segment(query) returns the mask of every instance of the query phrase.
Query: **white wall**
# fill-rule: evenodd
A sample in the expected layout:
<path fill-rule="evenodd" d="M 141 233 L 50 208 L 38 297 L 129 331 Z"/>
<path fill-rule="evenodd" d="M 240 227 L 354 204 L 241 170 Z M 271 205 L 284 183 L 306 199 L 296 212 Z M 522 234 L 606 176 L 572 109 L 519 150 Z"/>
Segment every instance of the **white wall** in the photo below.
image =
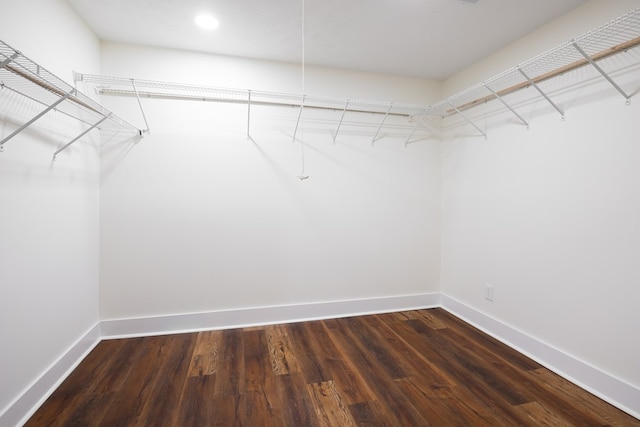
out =
<path fill-rule="evenodd" d="M 0 337 L 3 346 L 0 352 L 0 414 L 48 368 L 97 322 L 98 318 L 98 168 L 97 135 L 81 141 L 59 156 L 55 164 L 51 162 L 53 151 L 82 131 L 78 124 L 54 113 L 47 116 L 7 143 L 0 155 L 0 203 L 2 214 L 0 225 Z M 99 71 L 99 43 L 75 15 L 64 1 L 21 0 L 3 2 L 0 38 L 67 81 L 72 81 L 72 67 Z M 0 93 L 0 138 L 7 136 L 19 125 L 41 110 L 21 97 L 2 89 Z M 1 418 L 0 423 L 9 422 L 9 418 Z"/>
<path fill-rule="evenodd" d="M 243 105 L 143 99 L 152 134 L 137 144 L 114 141 L 103 145 L 101 193 L 101 317 L 107 319 L 392 296 L 438 292 L 439 284 L 440 145 L 427 129 L 415 134 L 415 143 L 403 146 L 414 125 L 390 119 L 381 139 L 372 148 L 371 139 L 382 116 L 367 115 L 357 118 L 367 125 L 353 126 L 354 116 L 347 115 L 336 144 L 331 141 L 341 113 L 305 113 L 304 130 L 306 172 L 311 177 L 303 183 L 296 178 L 301 169 L 301 145 L 292 141 L 298 110 L 255 106 L 251 113 L 252 141 L 246 138 L 247 107 Z M 103 74 L 293 93 L 301 93 L 301 66 L 106 43 L 102 50 Z M 308 67 L 306 87 L 307 94 L 426 103 L 439 99 L 439 84 L 422 80 Z M 141 118 L 135 99 L 103 97 L 103 102 L 126 117 Z"/>
<path fill-rule="evenodd" d="M 565 122 L 544 100 L 523 106 L 520 112 L 531 122 L 529 131 L 508 114 L 483 116 L 481 112 L 468 112 L 488 131 L 488 138 L 468 137 L 474 131 L 457 119 L 445 120 L 446 135 L 443 147 L 443 202 L 442 287 L 443 293 L 636 387 L 640 387 L 640 344 L 636 337 L 640 320 L 636 302 L 640 300 L 640 194 L 638 190 L 640 149 L 638 142 L 640 107 L 637 98 L 627 107 L 623 97 L 601 77 L 595 77 L 586 85 L 581 85 L 568 92 L 553 92 L 552 98 L 567 112 Z M 613 76 L 631 94 L 640 89 L 640 67 L 625 68 L 625 55 L 637 64 L 640 52 L 636 49 L 606 64 L 620 70 Z M 599 7 L 606 16 L 608 4 L 614 9 L 629 2 L 603 2 L 595 1 L 558 21 L 559 25 L 577 24 Z M 495 299 L 492 303 L 485 299 L 485 284 L 494 285 Z M 537 33 L 521 41 L 523 46 L 535 45 Z M 475 70 L 489 69 L 494 65 L 489 59 L 486 64 L 479 64 Z M 486 78 L 479 72 L 476 79 Z M 562 78 L 570 82 L 571 75 Z"/>

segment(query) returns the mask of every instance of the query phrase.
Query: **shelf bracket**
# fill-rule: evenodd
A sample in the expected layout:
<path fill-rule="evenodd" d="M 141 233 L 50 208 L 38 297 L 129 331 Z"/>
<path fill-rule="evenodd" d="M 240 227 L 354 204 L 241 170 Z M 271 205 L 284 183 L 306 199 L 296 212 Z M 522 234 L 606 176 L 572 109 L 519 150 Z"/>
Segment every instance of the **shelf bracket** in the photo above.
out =
<path fill-rule="evenodd" d="M 601 74 L 617 91 L 621 93 L 626 100 L 628 105 L 630 101 L 631 96 L 626 93 L 594 60 L 574 41 L 572 41 L 572 44 L 577 51 Z"/>
<path fill-rule="evenodd" d="M 519 66 L 518 70 L 529 83 L 532 86 L 539 92 L 556 111 L 560 114 L 562 119 L 564 120 L 564 113 L 546 94 Z"/>
<path fill-rule="evenodd" d="M 470 124 L 477 130 L 485 137 L 485 140 L 487 138 L 487 134 L 479 127 L 473 122 L 469 119 L 453 104 L 448 100 L 446 102 L 466 121 Z"/>
<path fill-rule="evenodd" d="M 404 146 L 407 147 L 410 142 L 411 139 L 418 128 L 422 123 L 423 119 L 423 117 L 421 117 L 417 124 L 415 126 L 412 130 L 410 134 L 405 142 Z"/>
<path fill-rule="evenodd" d="M 247 138 L 250 139 L 251 139 L 250 132 L 250 126 L 251 106 L 251 90 L 248 90 L 247 115 Z"/>
<path fill-rule="evenodd" d="M 1 62 L 0 63 L 0 68 L 4 68 L 11 62 L 16 59 L 19 55 L 19 53 L 17 52 L 15 53 L 6 59 Z"/>
<path fill-rule="evenodd" d="M 339 131 L 346 113 L 350 100 L 347 100 L 344 107 L 341 118 L 335 133 L 333 137 L 333 144 L 337 143 L 336 142 L 336 139 L 338 135 Z"/>
<path fill-rule="evenodd" d="M 393 103 L 391 103 L 388 108 L 373 138 L 372 139 L 372 145 L 374 144 L 377 139 L 377 137 L 385 122 L 390 112 L 393 107 Z"/>
<path fill-rule="evenodd" d="M 306 95 L 303 95 L 297 120 L 293 135 L 293 137 L 292 141 L 295 142 L 298 128 L 302 114 L 306 97 Z"/>
<path fill-rule="evenodd" d="M 0 142 L 0 148 L 1 150 L 5 143 L 28 127 L 43 116 L 75 93 L 77 89 L 72 89 L 70 92 L 66 93 L 60 98 L 43 110 L 30 120 L 21 126 Z"/>
<path fill-rule="evenodd" d="M 141 111 L 146 128 L 146 129 L 142 130 L 140 134 L 145 133 L 150 134 L 150 131 L 146 116 L 143 109 L 139 94 L 136 87 L 134 79 L 132 77 L 131 81 L 134 92 L 136 96 L 139 107 Z"/>
<path fill-rule="evenodd" d="M 109 116 L 105 116 L 83 132 L 75 138 L 56 151 L 53 156 L 54 161 L 55 160 L 57 155 L 64 150 L 81 138 L 92 130 L 98 126 L 103 122 L 109 118 Z"/>
<path fill-rule="evenodd" d="M 528 127 L 530 127 L 529 126 L 528 122 L 505 101 L 502 97 L 487 85 L 483 83 L 483 85 L 487 90 L 493 94 L 496 99 L 497 99 L 516 116 L 522 123 Z"/>

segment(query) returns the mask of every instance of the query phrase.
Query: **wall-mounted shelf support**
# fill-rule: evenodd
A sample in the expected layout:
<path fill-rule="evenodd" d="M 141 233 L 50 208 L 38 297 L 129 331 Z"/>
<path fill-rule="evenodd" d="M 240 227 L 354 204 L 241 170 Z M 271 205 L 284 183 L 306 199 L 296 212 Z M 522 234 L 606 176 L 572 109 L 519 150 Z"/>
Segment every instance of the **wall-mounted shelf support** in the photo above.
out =
<path fill-rule="evenodd" d="M 247 111 L 247 138 L 251 139 L 250 132 L 250 126 L 251 106 L 251 90 L 248 91 Z"/>
<path fill-rule="evenodd" d="M 101 119 L 72 140 L 59 149 L 54 153 L 53 158 L 55 160 L 57 155 L 61 152 L 63 151 L 78 140 L 97 127 L 106 120 L 108 119 L 108 116 L 106 116 Z"/>
<path fill-rule="evenodd" d="M 348 99 L 345 104 L 345 106 L 342 113 L 341 118 L 339 122 L 335 133 L 333 136 L 333 141 L 334 145 L 336 143 L 336 139 L 337 137 L 344 118 L 350 101 Z"/>
<path fill-rule="evenodd" d="M 131 82 L 133 90 L 136 96 L 137 101 L 144 121 L 146 128 L 147 129 L 141 130 L 141 131 L 148 134 L 150 133 L 150 129 L 147 120 L 146 116 L 144 112 L 138 91 L 135 84 L 135 80 L 131 78 Z"/>
<path fill-rule="evenodd" d="M 418 121 L 412 130 L 410 134 L 404 144 L 405 147 L 407 147 L 411 140 L 411 139 L 415 133 L 422 123 L 423 118 L 421 116 L 418 120 Z"/>
<path fill-rule="evenodd" d="M 448 100 L 446 102 L 467 122 L 470 124 L 477 130 L 486 138 L 487 138 L 487 134 L 478 126 L 472 121 L 453 104 Z"/>
<path fill-rule="evenodd" d="M 560 115 L 564 121 L 564 113 L 550 98 L 539 86 L 536 82 L 529 77 L 522 69 L 523 68 L 517 67 L 518 70 L 522 75 L 528 81 L 531 86 L 535 88 Z"/>
<path fill-rule="evenodd" d="M 301 100 L 299 112 L 296 124 L 293 135 L 293 142 L 295 142 L 298 128 L 302 114 L 306 97 L 306 95 L 303 95 Z"/>
<path fill-rule="evenodd" d="M 573 41 L 572 44 L 579 53 L 603 76 L 617 91 L 621 93 L 626 100 L 628 105 L 630 101 L 631 96 L 626 93 L 597 63 L 579 46 L 577 42 Z"/>
<path fill-rule="evenodd" d="M 0 148 L 1 150 L 5 143 L 20 133 L 25 129 L 31 125 L 36 121 L 42 117 L 47 113 L 63 102 L 75 93 L 77 90 L 73 89 L 67 93 L 52 104 L 47 107 L 27 122 L 21 126 L 1 141 L 0 142 Z"/>
<path fill-rule="evenodd" d="M 378 127 L 376 132 L 372 139 L 372 145 L 374 144 L 377 139 L 377 137 L 385 122 L 390 112 L 393 107 L 393 103 L 391 103 L 388 108 L 379 126 Z"/>
<path fill-rule="evenodd" d="M 529 125 L 527 121 L 516 111 L 496 92 L 487 85 L 485 84 L 484 86 L 487 90 L 493 94 L 496 99 L 497 99 L 508 109 L 526 126 L 529 127 Z"/>

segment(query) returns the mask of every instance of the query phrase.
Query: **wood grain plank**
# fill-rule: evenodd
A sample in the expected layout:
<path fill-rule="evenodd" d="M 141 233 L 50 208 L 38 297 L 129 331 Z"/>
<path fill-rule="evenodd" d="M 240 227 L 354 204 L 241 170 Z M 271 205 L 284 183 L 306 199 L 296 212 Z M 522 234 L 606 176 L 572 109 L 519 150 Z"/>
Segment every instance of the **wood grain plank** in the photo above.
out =
<path fill-rule="evenodd" d="M 279 397 L 282 404 L 282 414 L 285 426 L 306 426 L 315 427 L 319 425 L 311 399 L 308 391 L 306 382 L 301 373 L 292 373 L 290 374 L 276 376 L 276 382 L 278 383 Z"/>
<path fill-rule="evenodd" d="M 211 375 L 215 373 L 216 368 L 221 350 L 221 344 L 223 331 L 218 330 L 212 331 L 198 332 L 195 345 L 189 368 L 188 376 L 194 376 Z"/>
<path fill-rule="evenodd" d="M 427 422 L 401 392 L 381 364 L 379 357 L 370 353 L 369 349 L 358 338 L 349 326 L 344 326 L 344 321 L 338 320 L 324 321 L 329 325 L 328 329 L 334 342 L 338 342 L 352 360 L 369 386 L 385 409 L 388 418 L 392 419 L 392 425 L 409 425 L 413 426 L 428 425 Z"/>
<path fill-rule="evenodd" d="M 277 375 L 283 375 L 294 372 L 300 372 L 300 368 L 294 353 L 294 349 L 286 329 L 286 325 L 273 325 L 264 328 L 267 339 L 269 355 L 273 372 Z"/>
<path fill-rule="evenodd" d="M 240 420 L 243 425 L 259 425 L 267 423 L 271 425 L 283 425 L 281 410 L 281 403 L 278 397 L 279 391 L 276 384 L 276 376 L 271 368 L 266 334 L 264 330 L 243 330 L 243 334 L 245 366 L 245 388 L 241 390 L 240 413 Z"/>
<path fill-rule="evenodd" d="M 150 391 L 153 398 L 147 399 L 141 414 L 137 419 L 136 425 L 144 426 L 153 425 L 177 425 L 173 418 L 178 416 L 177 408 L 187 376 L 189 366 L 196 338 L 196 334 L 177 334 L 164 337 L 165 343 L 159 350 L 158 355 L 163 361 L 154 372 L 153 376 L 155 380 Z"/>
<path fill-rule="evenodd" d="M 216 381 L 216 385 L 213 398 L 220 398 L 228 396 L 239 396 L 244 389 L 245 385 L 244 368 L 244 345 L 241 329 L 223 330 L 221 347 L 222 351 L 218 360 L 217 375 L 225 380 Z"/>
<path fill-rule="evenodd" d="M 355 426 L 355 422 L 336 387 L 333 381 L 327 381 L 321 383 L 311 384 L 307 385 L 310 391 L 311 401 L 315 409 L 316 416 L 320 426 L 327 427 L 337 426 L 346 427 Z"/>
<path fill-rule="evenodd" d="M 394 417 L 392 417 L 379 401 L 369 401 L 355 404 L 349 406 L 349 410 L 357 426 L 376 427 L 381 427 L 398 426 L 398 420 Z"/>
<path fill-rule="evenodd" d="M 316 338 L 311 332 L 308 325 L 303 322 L 287 325 L 287 330 L 292 342 L 296 359 L 300 365 L 301 371 L 307 383 L 317 383 L 330 380 L 332 379 L 329 372 L 324 366 L 318 353 L 318 347 Z"/>
<path fill-rule="evenodd" d="M 571 422 L 561 417 L 556 413 L 546 408 L 537 402 L 530 402 L 518 406 L 518 410 L 522 411 L 531 421 L 531 425 L 542 426 L 570 427 L 576 425 Z"/>

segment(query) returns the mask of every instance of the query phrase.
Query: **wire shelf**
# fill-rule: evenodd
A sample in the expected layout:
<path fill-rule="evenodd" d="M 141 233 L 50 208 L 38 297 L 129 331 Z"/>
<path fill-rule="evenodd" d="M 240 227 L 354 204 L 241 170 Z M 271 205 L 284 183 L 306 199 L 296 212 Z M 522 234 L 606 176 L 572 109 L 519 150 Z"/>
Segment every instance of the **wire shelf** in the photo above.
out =
<path fill-rule="evenodd" d="M 126 131 L 141 135 L 140 130 L 104 107 L 92 99 L 7 44 L 0 40 L 0 90 L 7 90 L 25 97 L 44 107 L 42 114 L 52 110 L 73 118 L 94 128 L 118 131 Z M 7 137 L 2 144 L 8 141 Z"/>
<path fill-rule="evenodd" d="M 427 114 L 436 116 L 445 117 L 455 114 L 461 114 L 468 109 L 503 97 L 533 86 L 540 91 L 539 95 L 547 96 L 537 85 L 553 78 L 576 70 L 583 67 L 592 65 L 595 73 L 599 72 L 606 78 L 628 99 L 631 98 L 597 65 L 598 61 L 640 46 L 640 7 L 582 35 L 564 43 L 519 65 L 475 85 L 435 104 Z"/>

